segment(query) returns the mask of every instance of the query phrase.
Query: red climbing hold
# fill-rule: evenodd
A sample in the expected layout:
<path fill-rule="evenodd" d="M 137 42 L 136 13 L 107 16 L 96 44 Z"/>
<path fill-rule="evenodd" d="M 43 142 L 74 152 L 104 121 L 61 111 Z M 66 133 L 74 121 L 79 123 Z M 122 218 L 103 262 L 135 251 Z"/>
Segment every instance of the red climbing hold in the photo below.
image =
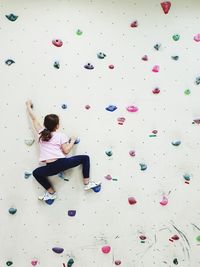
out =
<path fill-rule="evenodd" d="M 175 235 L 170 238 L 174 240 L 179 240 L 179 239 L 178 235 Z"/>
<path fill-rule="evenodd" d="M 171 7 L 171 2 L 167 1 L 164 2 L 163 3 L 162 1 L 161 6 L 165 14 L 169 14 L 168 13 Z"/>
<path fill-rule="evenodd" d="M 133 197 L 129 197 L 128 200 L 129 204 L 132 205 L 136 204 L 137 202 L 135 198 Z"/>
<path fill-rule="evenodd" d="M 63 44 L 62 40 L 58 39 L 53 39 L 55 40 L 52 40 L 53 45 L 55 45 L 57 47 L 61 47 Z"/>
<path fill-rule="evenodd" d="M 102 246 L 102 251 L 104 254 L 108 254 L 110 252 L 111 248 L 110 246 L 104 246 L 103 248 Z"/>
<path fill-rule="evenodd" d="M 121 265 L 121 261 L 119 260 L 115 260 L 115 265 Z"/>
<path fill-rule="evenodd" d="M 114 69 L 114 65 L 110 64 L 112 65 L 109 65 L 110 70 L 111 69 Z"/>
<path fill-rule="evenodd" d="M 132 22 L 130 26 L 133 28 L 135 28 L 139 25 L 138 24 L 137 20 L 136 20 Z"/>
<path fill-rule="evenodd" d="M 160 93 L 160 89 L 158 88 L 156 88 L 152 90 L 153 94 L 159 94 Z"/>
<path fill-rule="evenodd" d="M 145 54 L 142 58 L 143 61 L 148 61 L 148 56 L 146 55 Z"/>

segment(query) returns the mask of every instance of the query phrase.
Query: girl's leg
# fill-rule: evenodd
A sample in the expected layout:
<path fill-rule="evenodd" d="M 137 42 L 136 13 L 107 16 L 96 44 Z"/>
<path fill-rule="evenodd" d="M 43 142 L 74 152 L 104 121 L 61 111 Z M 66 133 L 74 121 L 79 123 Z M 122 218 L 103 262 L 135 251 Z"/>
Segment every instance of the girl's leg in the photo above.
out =
<path fill-rule="evenodd" d="M 46 166 L 39 167 L 33 171 L 33 175 L 38 182 L 50 193 L 54 193 L 55 192 L 52 185 L 49 181 L 47 177 L 51 175 L 48 170 L 48 165 Z"/>

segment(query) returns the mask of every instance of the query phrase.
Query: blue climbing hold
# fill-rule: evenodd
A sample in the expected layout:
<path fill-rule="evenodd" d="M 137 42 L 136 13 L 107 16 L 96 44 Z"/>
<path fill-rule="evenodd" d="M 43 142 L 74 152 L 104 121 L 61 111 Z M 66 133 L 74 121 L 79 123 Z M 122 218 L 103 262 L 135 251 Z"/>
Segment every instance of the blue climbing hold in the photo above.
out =
<path fill-rule="evenodd" d="M 69 210 L 68 212 L 68 216 L 72 217 L 76 215 L 76 210 Z"/>
<path fill-rule="evenodd" d="M 177 146 L 179 146 L 181 143 L 181 141 L 174 141 L 173 140 L 172 145 Z"/>
<path fill-rule="evenodd" d="M 67 109 L 67 105 L 66 104 L 62 104 L 62 109 Z"/>
<path fill-rule="evenodd" d="M 49 199 L 45 201 L 46 204 L 51 205 L 54 203 L 54 199 Z"/>
<path fill-rule="evenodd" d="M 108 105 L 110 106 L 106 107 L 106 110 L 112 112 L 116 110 L 118 108 L 114 105 Z"/>
<path fill-rule="evenodd" d="M 59 247 L 55 247 L 51 249 L 56 253 L 61 254 L 64 250 L 64 249 Z"/>
<path fill-rule="evenodd" d="M 88 69 L 89 70 L 95 69 L 94 68 L 94 66 L 92 64 L 88 63 L 85 65 L 84 64 L 84 68 Z"/>
<path fill-rule="evenodd" d="M 101 190 L 101 184 L 99 185 L 98 185 L 95 187 L 91 189 L 96 193 L 100 192 Z"/>

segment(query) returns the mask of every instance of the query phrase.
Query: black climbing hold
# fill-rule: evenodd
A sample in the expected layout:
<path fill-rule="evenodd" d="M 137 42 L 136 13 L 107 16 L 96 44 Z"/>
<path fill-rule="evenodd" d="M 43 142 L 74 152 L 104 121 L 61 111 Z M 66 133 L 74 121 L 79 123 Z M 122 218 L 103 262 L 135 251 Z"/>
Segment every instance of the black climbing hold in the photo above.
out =
<path fill-rule="evenodd" d="M 57 61 L 54 62 L 54 67 L 57 69 L 61 68 L 60 67 L 60 63 Z"/>
<path fill-rule="evenodd" d="M 62 109 L 67 109 L 67 105 L 66 104 L 62 104 Z"/>
<path fill-rule="evenodd" d="M 14 263 L 11 261 L 7 261 L 6 264 L 8 266 L 10 266 Z"/>
<path fill-rule="evenodd" d="M 179 56 L 172 56 L 171 58 L 176 61 L 179 59 Z"/>
<path fill-rule="evenodd" d="M 98 58 L 100 59 L 104 59 L 106 56 L 107 55 L 101 52 L 100 51 L 97 55 Z"/>
<path fill-rule="evenodd" d="M 7 19 L 11 21 L 15 21 L 18 17 L 18 16 L 11 13 L 12 14 L 6 15 L 5 15 Z"/>
<path fill-rule="evenodd" d="M 17 212 L 17 209 L 12 207 L 12 208 L 9 209 L 9 213 L 13 215 Z"/>
<path fill-rule="evenodd" d="M 156 51 L 160 50 L 161 44 L 158 43 L 154 45 L 155 50 L 158 50 Z"/>
<path fill-rule="evenodd" d="M 14 62 L 15 64 L 15 61 L 11 59 L 7 59 L 5 62 L 5 64 L 7 64 L 9 66 L 13 64 Z"/>
<path fill-rule="evenodd" d="M 176 257 L 173 261 L 174 264 L 177 265 L 178 265 L 178 261 Z"/>
<path fill-rule="evenodd" d="M 74 263 L 74 260 L 73 259 L 69 259 L 68 264 L 67 262 L 67 267 L 71 267 Z"/>
<path fill-rule="evenodd" d="M 198 76 L 197 78 L 196 76 L 196 80 L 195 82 L 198 86 L 200 83 L 200 76 Z"/>

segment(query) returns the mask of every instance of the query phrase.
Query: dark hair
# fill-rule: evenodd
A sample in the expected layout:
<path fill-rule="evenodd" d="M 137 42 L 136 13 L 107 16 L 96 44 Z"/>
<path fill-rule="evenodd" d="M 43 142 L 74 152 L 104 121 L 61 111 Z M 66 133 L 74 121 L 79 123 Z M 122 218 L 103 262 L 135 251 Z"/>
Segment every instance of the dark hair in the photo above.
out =
<path fill-rule="evenodd" d="M 59 123 L 59 117 L 55 114 L 48 114 L 50 115 L 46 115 L 44 119 L 44 125 L 45 129 L 40 133 L 40 137 L 39 140 L 45 141 L 49 141 L 52 137 L 52 132 L 55 131 L 56 127 Z"/>

